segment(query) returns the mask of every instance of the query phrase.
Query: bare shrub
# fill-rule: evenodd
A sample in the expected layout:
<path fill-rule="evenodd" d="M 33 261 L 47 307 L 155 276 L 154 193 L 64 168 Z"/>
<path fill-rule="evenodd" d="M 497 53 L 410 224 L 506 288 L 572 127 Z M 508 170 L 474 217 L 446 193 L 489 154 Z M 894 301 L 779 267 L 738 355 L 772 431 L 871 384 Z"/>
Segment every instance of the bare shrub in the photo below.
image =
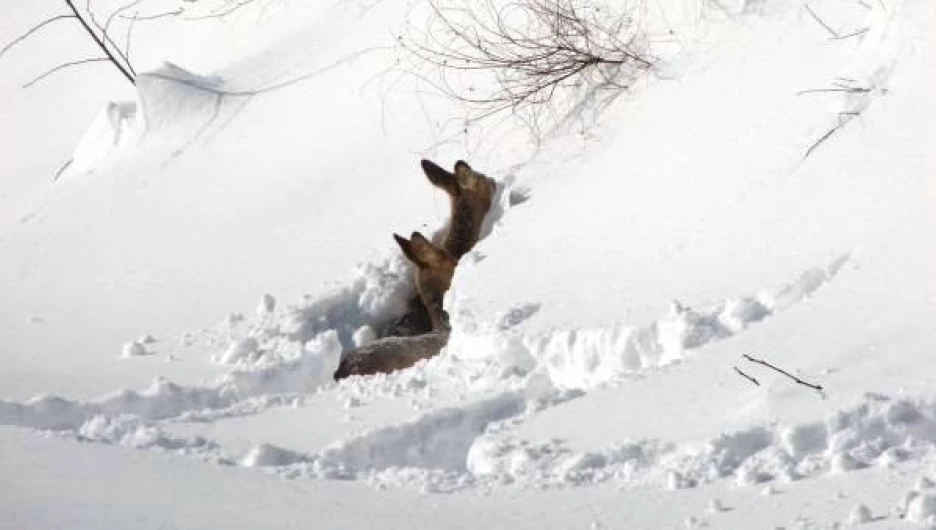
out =
<path fill-rule="evenodd" d="M 628 12 L 616 12 L 592 0 L 430 0 L 427 21 L 418 27 L 411 24 L 400 39 L 402 45 L 416 60 L 422 74 L 448 97 L 474 108 L 473 121 L 509 110 L 538 130 L 544 124 L 561 120 L 582 101 L 603 94 L 611 98 L 626 89 L 636 74 L 652 67 L 654 63 L 638 23 Z"/>

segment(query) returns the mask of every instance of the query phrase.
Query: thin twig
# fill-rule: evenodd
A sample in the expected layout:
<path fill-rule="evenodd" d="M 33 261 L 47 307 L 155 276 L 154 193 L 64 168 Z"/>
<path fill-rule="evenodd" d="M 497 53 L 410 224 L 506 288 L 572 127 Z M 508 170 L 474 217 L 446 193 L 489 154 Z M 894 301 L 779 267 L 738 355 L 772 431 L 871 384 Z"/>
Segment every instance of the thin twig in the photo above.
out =
<path fill-rule="evenodd" d="M 91 58 L 72 61 L 60 64 L 50 69 L 29 81 L 23 85 L 23 88 L 29 88 L 50 75 L 54 73 L 73 66 L 96 62 L 109 62 L 111 59 L 104 57 L 100 57 L 96 58 Z"/>
<path fill-rule="evenodd" d="M 138 19 L 134 17 L 130 19 L 124 43 L 125 50 L 124 51 L 124 55 L 128 64 L 131 64 L 130 60 L 132 45 L 132 40 L 133 30 Z"/>
<path fill-rule="evenodd" d="M 77 18 L 73 15 L 57 15 L 41 22 L 31 28 L 27 31 L 10 42 L 0 50 L 0 57 L 2 57 L 10 48 L 23 41 L 41 29 L 56 21 L 71 18 Z"/>
<path fill-rule="evenodd" d="M 765 366 L 786 376 L 798 384 L 808 387 L 817 391 L 821 395 L 825 397 L 823 386 L 817 384 L 809 383 L 786 371 L 773 365 L 766 361 L 759 359 L 747 354 L 741 356 L 751 362 Z"/>
<path fill-rule="evenodd" d="M 237 90 L 231 90 L 219 87 L 203 85 L 195 80 L 181 78 L 157 72 L 150 72 L 145 75 L 158 79 L 175 82 L 199 91 L 224 96 L 253 96 L 282 89 L 307 80 L 337 68 L 369 53 L 382 50 L 381 46 L 360 50 L 350 54 L 316 70 L 262 87 L 253 89 Z"/>
<path fill-rule="evenodd" d="M 184 9 L 180 8 L 172 11 L 139 16 L 141 15 L 136 14 L 132 16 L 123 15 L 119 15 L 119 17 L 126 20 L 141 21 L 149 21 L 169 17 L 178 17 L 184 13 Z"/>
<path fill-rule="evenodd" d="M 842 40 L 862 35 L 868 32 L 870 28 L 866 27 L 865 28 L 840 36 L 832 37 L 833 40 Z"/>
<path fill-rule="evenodd" d="M 757 379 L 745 373 L 735 366 L 734 371 L 751 382 L 756 386 L 760 386 L 760 384 Z"/>
<path fill-rule="evenodd" d="M 144 0 L 133 0 L 133 1 L 119 8 L 110 14 L 106 21 L 102 30 L 107 41 L 111 43 L 120 57 L 121 57 L 125 65 L 132 75 L 136 76 L 136 72 L 129 58 L 126 41 L 123 50 L 110 38 L 110 28 L 115 19 L 122 13 L 141 3 Z M 133 21 L 130 22 L 132 27 Z"/>
<path fill-rule="evenodd" d="M 255 0 L 241 0 L 225 10 L 196 16 L 186 17 L 186 20 L 202 20 L 214 18 L 223 18 L 239 10 L 248 5 L 252 4 Z"/>
<path fill-rule="evenodd" d="M 110 24 L 112 20 L 112 16 L 102 25 L 97 19 L 91 5 L 91 0 L 86 0 L 85 9 L 89 21 L 99 32 L 103 43 L 110 46 L 117 57 L 123 61 L 123 66 L 135 77 L 136 73 L 127 60 L 124 53 L 118 45 L 112 38 L 109 33 Z M 118 11 L 122 10 L 124 8 L 119 8 Z M 141 0 L 135 0 L 136 3 Z"/>
<path fill-rule="evenodd" d="M 835 38 L 836 38 L 840 35 L 828 25 L 812 10 L 808 4 L 803 5 L 813 18 Z"/>
<path fill-rule="evenodd" d="M 809 147 L 804 155 L 803 160 L 807 159 L 814 150 L 827 140 L 835 133 L 842 129 L 849 121 L 860 115 L 860 112 L 852 111 L 847 111 L 838 113 L 838 119 L 839 123 L 833 127 L 821 137 L 818 139 Z"/>
<path fill-rule="evenodd" d="M 807 94 L 818 93 L 843 92 L 846 93 L 864 93 L 871 92 L 871 88 L 861 87 L 850 87 L 840 86 L 836 88 L 814 89 L 810 89 L 797 92 L 796 95 L 799 96 Z"/>
<path fill-rule="evenodd" d="M 71 165 L 73 163 L 73 159 L 70 159 L 62 165 L 54 175 L 52 180 L 55 182 L 58 180 Z"/>

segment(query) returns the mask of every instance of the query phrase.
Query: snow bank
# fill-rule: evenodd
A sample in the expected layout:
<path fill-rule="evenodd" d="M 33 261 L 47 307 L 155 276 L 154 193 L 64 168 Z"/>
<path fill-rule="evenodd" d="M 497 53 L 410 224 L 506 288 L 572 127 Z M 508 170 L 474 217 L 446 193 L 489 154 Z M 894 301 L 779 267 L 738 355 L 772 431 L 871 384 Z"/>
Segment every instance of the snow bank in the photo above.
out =
<path fill-rule="evenodd" d="M 71 171 L 89 172 L 102 165 L 114 156 L 121 150 L 133 145 L 138 141 L 142 134 L 144 127 L 136 102 L 108 102 L 79 141 L 72 156 Z"/>
<path fill-rule="evenodd" d="M 75 436 L 79 440 L 122 445 L 138 449 L 157 449 L 175 452 L 192 456 L 208 456 L 219 462 L 225 462 L 223 458 L 217 456 L 220 452 L 220 448 L 214 443 L 198 436 L 182 438 L 170 436 L 157 426 L 143 422 L 136 418 L 125 416 L 107 416 L 99 415 L 90 419 L 79 428 Z"/>
<path fill-rule="evenodd" d="M 137 101 L 109 102 L 94 121 L 77 145 L 68 170 L 71 174 L 91 172 L 112 165 L 120 156 L 135 152 L 131 148 L 138 147 L 147 151 L 146 156 L 153 157 L 177 154 L 191 145 L 218 130 L 228 115 L 242 100 L 250 95 L 249 91 L 231 91 L 220 76 L 201 76 L 168 62 L 153 71 L 140 73 L 136 79 Z"/>
<path fill-rule="evenodd" d="M 361 470 L 380 470 L 393 467 L 414 467 L 430 469 L 465 469 L 468 452 L 476 438 L 481 435 L 490 423 L 503 420 L 521 413 L 525 407 L 525 402 L 520 394 L 508 393 L 459 407 L 443 408 L 428 413 L 410 422 L 381 429 L 336 444 L 324 450 L 322 454 L 325 464 L 331 463 Z"/>
<path fill-rule="evenodd" d="M 375 264 L 364 264 L 355 269 L 350 280 L 346 284 L 333 288 L 330 293 L 291 308 L 278 324 L 280 332 L 289 340 L 305 342 L 322 333 L 333 330 L 345 348 L 353 347 L 355 334 L 364 326 L 376 328 L 404 312 L 407 302 L 415 291 L 412 268 L 402 255 L 395 255 Z"/>
<path fill-rule="evenodd" d="M 250 450 L 246 456 L 242 459 L 241 464 L 245 467 L 261 467 L 282 466 L 294 464 L 304 459 L 300 454 L 294 452 L 271 444 L 264 443 L 256 446 Z"/>
<path fill-rule="evenodd" d="M 560 487 L 613 480 L 627 484 L 653 484 L 678 488 L 693 487 L 730 476 L 740 485 L 752 485 L 774 480 L 793 481 L 829 473 L 845 472 L 872 466 L 884 466 L 911 460 L 919 461 L 934 455 L 933 444 L 936 440 L 936 402 L 919 400 L 898 400 L 875 396 L 859 406 L 839 412 L 819 423 L 770 427 L 753 427 L 697 442 L 674 442 L 659 440 L 630 441 L 614 444 L 604 451 L 578 452 L 567 448 L 562 441 L 535 442 L 498 435 L 479 437 L 469 453 L 468 468 L 472 473 L 496 482 L 535 487 Z M 840 465 L 844 459 L 854 463 L 846 466 Z"/>
<path fill-rule="evenodd" d="M 545 366 L 554 384 L 560 388 L 590 388 L 613 380 L 628 373 L 661 366 L 683 358 L 686 351 L 735 335 L 749 326 L 802 301 L 834 278 L 849 258 L 846 254 L 832 260 L 825 266 L 808 269 L 791 283 L 747 297 L 725 300 L 709 309 L 701 311 L 685 307 L 675 301 L 670 315 L 643 327 L 620 324 L 597 328 L 565 329 L 528 336 L 519 335 L 507 325 L 489 333 L 467 332 L 463 330 L 479 328 L 477 324 L 453 318 L 453 333 L 447 350 L 463 356 L 491 358 L 523 372 L 529 371 L 537 362 Z"/>
<path fill-rule="evenodd" d="M 330 332 L 300 346 L 296 345 L 291 358 L 230 372 L 211 385 L 186 387 L 158 377 L 150 387 L 142 391 L 122 390 L 95 401 L 83 402 L 69 400 L 54 396 L 40 396 L 23 403 L 0 401 L 0 424 L 55 430 L 75 430 L 95 416 L 115 416 L 130 415 L 147 420 L 157 420 L 193 414 L 206 410 L 222 410 L 254 397 L 278 394 L 314 391 L 332 380 L 331 375 L 337 366 L 341 347 L 334 332 Z"/>

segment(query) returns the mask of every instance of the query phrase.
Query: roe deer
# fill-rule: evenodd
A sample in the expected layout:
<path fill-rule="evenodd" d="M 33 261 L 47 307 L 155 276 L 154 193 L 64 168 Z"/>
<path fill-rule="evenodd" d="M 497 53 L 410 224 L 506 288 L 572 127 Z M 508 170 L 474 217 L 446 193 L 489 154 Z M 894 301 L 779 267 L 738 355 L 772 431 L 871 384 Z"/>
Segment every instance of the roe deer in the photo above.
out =
<path fill-rule="evenodd" d="M 418 232 L 414 232 L 408 240 L 394 233 L 395 239 L 408 259 L 417 266 L 416 281 L 418 295 L 431 321 L 432 332 L 404 337 L 392 336 L 383 338 L 343 354 L 333 378 L 338 381 L 351 375 L 368 375 L 378 373 L 388 373 L 409 367 L 421 360 L 435 356 L 447 344 L 449 332 L 448 318 L 443 308 L 444 294 L 449 288 L 457 261 L 445 251 L 432 243 Z"/>
<path fill-rule="evenodd" d="M 393 236 L 406 257 L 417 266 L 416 279 L 417 293 L 428 313 L 432 326 L 432 331 L 440 331 L 449 327 L 446 314 L 443 308 L 443 301 L 445 293 L 449 289 L 457 261 L 449 253 L 435 245 L 418 232 L 413 232 L 410 241 L 394 233 Z"/>
<path fill-rule="evenodd" d="M 429 181 L 449 195 L 451 206 L 451 217 L 441 246 L 457 261 L 463 255 L 471 250 L 479 238 L 483 220 L 491 207 L 496 184 L 493 180 L 474 170 L 464 161 L 457 161 L 452 174 L 429 160 L 422 160 L 421 165 Z M 416 295 L 409 300 L 406 312 L 399 318 L 387 324 L 378 331 L 378 336 L 410 336 L 428 332 L 434 328 L 435 324 L 420 297 Z"/>
<path fill-rule="evenodd" d="M 457 260 L 472 249 L 479 238 L 483 221 L 491 206 L 496 187 L 494 180 L 474 170 L 465 162 L 460 160 L 455 163 L 454 174 L 447 171 L 431 161 L 425 159 L 420 162 L 424 172 L 431 183 L 446 192 L 450 196 L 451 218 L 441 247 Z"/>

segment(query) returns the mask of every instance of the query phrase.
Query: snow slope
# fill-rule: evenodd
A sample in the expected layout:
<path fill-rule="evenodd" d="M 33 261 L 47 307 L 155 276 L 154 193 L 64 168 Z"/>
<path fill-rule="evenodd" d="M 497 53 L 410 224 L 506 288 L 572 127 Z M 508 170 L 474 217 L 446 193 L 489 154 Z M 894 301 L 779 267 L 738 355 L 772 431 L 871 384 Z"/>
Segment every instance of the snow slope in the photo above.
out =
<path fill-rule="evenodd" d="M 933 394 L 936 239 L 932 236 L 936 131 L 934 6 L 924 0 L 863 3 L 829 0 L 809 4 L 779 0 L 731 6 L 676 1 L 645 8 L 644 15 L 662 36 L 660 68 L 585 127 L 560 127 L 537 145 L 510 123 L 461 126 L 461 108 L 430 94 L 417 78 L 395 72 L 392 38 L 419 3 L 343 2 L 330 5 L 259 4 L 206 27 L 163 21 L 180 39 L 142 74 L 133 101 L 108 104 L 78 143 L 73 164 L 54 185 L 38 184 L 49 169 L 33 161 L 51 142 L 3 129 L 22 155 L 2 167 L 18 179 L 2 188 L 0 230 L 0 348 L 6 368 L 0 373 L 0 527 L 290 527 L 316 522 L 325 527 L 675 528 L 832 527 L 844 523 L 886 528 L 931 526 L 936 520 L 936 399 Z M 423 155 L 448 165 L 460 156 L 500 182 L 482 242 L 461 261 L 446 302 L 454 330 L 444 354 L 401 373 L 330 382 L 339 355 L 401 310 L 412 288 L 409 269 L 390 243 L 389 233 L 442 228 L 448 208 L 417 171 Z M 33 107 L 32 128 L 56 128 L 62 113 Z M 244 35 L 256 39 L 226 48 L 213 39 Z M 788 376 L 744 358 L 748 354 L 792 373 Z M 203 58 L 191 49 L 209 41 Z"/>

